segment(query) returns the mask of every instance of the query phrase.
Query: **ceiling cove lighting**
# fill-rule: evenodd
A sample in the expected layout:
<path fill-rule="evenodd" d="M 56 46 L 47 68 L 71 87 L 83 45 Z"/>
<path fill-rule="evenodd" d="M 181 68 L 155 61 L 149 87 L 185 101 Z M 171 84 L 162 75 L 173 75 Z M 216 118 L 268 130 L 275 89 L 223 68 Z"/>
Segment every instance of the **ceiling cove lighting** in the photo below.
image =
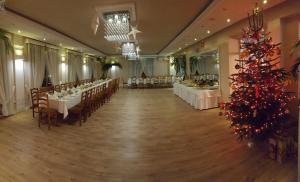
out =
<path fill-rule="evenodd" d="M 122 11 L 118 12 L 114 12 L 106 13 L 103 15 L 105 31 L 105 35 L 104 37 L 107 41 L 118 42 L 126 42 L 129 40 L 130 24 L 130 15 L 128 11 Z"/>

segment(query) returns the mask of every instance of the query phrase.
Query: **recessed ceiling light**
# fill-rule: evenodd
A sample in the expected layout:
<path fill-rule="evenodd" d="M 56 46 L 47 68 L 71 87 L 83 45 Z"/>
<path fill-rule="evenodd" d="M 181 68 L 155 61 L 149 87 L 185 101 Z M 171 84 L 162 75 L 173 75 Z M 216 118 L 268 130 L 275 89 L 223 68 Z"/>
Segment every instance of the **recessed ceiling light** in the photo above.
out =
<path fill-rule="evenodd" d="M 59 43 L 59 46 L 62 46 L 62 43 Z"/>
<path fill-rule="evenodd" d="M 183 49 L 181 48 L 180 46 L 179 50 Z"/>
<path fill-rule="evenodd" d="M 197 38 L 193 39 L 196 41 L 197 41 Z"/>
<path fill-rule="evenodd" d="M 207 30 L 207 34 L 210 34 L 211 33 L 210 30 Z"/>
<path fill-rule="evenodd" d="M 20 34 L 21 32 L 21 30 L 16 31 Z"/>
<path fill-rule="evenodd" d="M 44 36 L 43 40 L 46 41 L 46 38 Z"/>
<path fill-rule="evenodd" d="M 226 21 L 227 21 L 228 23 L 232 20 L 228 18 Z"/>
<path fill-rule="evenodd" d="M 263 4 L 267 4 L 268 1 L 267 0 L 263 0 Z"/>

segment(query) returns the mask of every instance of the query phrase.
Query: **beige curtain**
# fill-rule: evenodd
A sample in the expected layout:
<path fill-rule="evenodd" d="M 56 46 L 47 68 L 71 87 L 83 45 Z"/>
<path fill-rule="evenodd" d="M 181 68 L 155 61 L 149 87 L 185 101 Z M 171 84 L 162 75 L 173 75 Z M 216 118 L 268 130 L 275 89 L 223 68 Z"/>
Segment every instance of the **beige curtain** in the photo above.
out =
<path fill-rule="evenodd" d="M 3 40 L 0 40 L 0 102 L 2 105 L 2 113 L 4 116 L 8 116 L 16 113 L 16 111 L 14 103 L 15 96 L 14 75 L 14 68 L 12 56 L 7 52 L 7 48 Z"/>
<path fill-rule="evenodd" d="M 32 88 L 38 88 L 42 86 L 42 84 L 44 77 L 45 72 L 47 55 L 46 54 L 46 47 L 42 46 L 36 45 L 30 43 L 26 45 L 27 50 L 26 54 L 25 67 L 25 75 L 29 78 L 25 79 L 25 84 L 27 84 L 29 89 Z"/>
<path fill-rule="evenodd" d="M 83 79 L 91 79 L 93 70 L 93 62 L 90 56 L 89 58 L 88 56 L 87 61 L 87 62 L 85 66 L 86 66 L 85 71 L 85 78 Z"/>
<path fill-rule="evenodd" d="M 88 57 L 88 63 L 89 71 L 89 75 L 90 77 L 88 78 L 91 78 L 93 74 L 93 77 L 96 81 L 98 78 L 97 79 L 98 74 L 95 63 L 96 62 L 96 58 L 92 57 Z"/>
<path fill-rule="evenodd" d="M 82 55 L 70 52 L 68 52 L 68 74 L 69 82 L 70 82 L 76 81 L 76 77 L 79 79 L 77 80 L 82 80 L 83 78 L 82 65 L 83 67 L 82 60 Z"/>
<path fill-rule="evenodd" d="M 58 84 L 59 82 L 59 68 L 60 58 L 59 53 L 57 49 L 47 48 L 46 57 L 46 63 L 48 70 L 48 71 L 51 76 L 51 80 L 54 85 Z"/>

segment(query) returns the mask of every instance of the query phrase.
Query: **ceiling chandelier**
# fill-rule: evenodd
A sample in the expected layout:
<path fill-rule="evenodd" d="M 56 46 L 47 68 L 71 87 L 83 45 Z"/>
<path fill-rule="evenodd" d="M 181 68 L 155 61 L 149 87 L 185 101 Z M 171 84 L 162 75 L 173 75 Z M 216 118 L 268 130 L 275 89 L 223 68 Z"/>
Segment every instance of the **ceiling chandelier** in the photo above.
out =
<path fill-rule="evenodd" d="M 128 43 L 123 43 L 122 46 L 122 55 L 128 58 L 128 60 L 137 60 L 139 56 L 138 55 L 138 51 L 140 50 L 138 46 L 137 48 L 134 42 L 126 42 Z"/>
<path fill-rule="evenodd" d="M 4 11 L 5 9 L 5 0 L 0 0 L 0 11 Z"/>
<path fill-rule="evenodd" d="M 123 43 L 122 46 L 122 55 L 124 56 L 128 56 L 130 54 L 135 53 L 136 50 L 135 43 L 131 42 L 126 42 L 128 43 Z"/>
<path fill-rule="evenodd" d="M 106 36 L 104 36 L 106 40 L 116 42 L 125 42 L 129 41 L 130 23 L 130 15 L 128 11 L 121 11 L 119 12 L 114 12 L 106 13 L 103 15 L 104 19 L 105 35 Z"/>

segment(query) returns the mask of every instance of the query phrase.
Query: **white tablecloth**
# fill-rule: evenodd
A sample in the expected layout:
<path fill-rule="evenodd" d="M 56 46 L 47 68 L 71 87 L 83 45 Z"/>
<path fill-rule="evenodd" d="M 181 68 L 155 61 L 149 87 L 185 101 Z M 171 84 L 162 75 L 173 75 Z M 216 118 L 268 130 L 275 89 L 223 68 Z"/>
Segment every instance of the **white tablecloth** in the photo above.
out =
<path fill-rule="evenodd" d="M 81 95 L 82 91 L 81 91 L 76 94 L 70 95 L 68 95 L 61 99 L 57 99 L 59 98 L 53 96 L 49 96 L 49 107 L 55 109 L 60 113 L 64 115 L 63 116 L 65 119 L 68 115 L 68 109 L 69 109 L 75 106 L 81 102 Z M 107 81 L 100 83 L 89 88 L 84 90 L 83 91 L 96 87 L 100 85 L 107 84 L 108 87 L 108 83 L 112 80 L 107 80 Z"/>
<path fill-rule="evenodd" d="M 212 108 L 218 107 L 219 98 L 220 96 L 220 92 L 218 89 L 214 90 L 203 89 L 191 87 L 188 87 L 182 84 L 176 83 L 174 83 L 173 88 L 174 94 L 175 94 L 180 97 L 196 109 L 202 110 Z"/>

